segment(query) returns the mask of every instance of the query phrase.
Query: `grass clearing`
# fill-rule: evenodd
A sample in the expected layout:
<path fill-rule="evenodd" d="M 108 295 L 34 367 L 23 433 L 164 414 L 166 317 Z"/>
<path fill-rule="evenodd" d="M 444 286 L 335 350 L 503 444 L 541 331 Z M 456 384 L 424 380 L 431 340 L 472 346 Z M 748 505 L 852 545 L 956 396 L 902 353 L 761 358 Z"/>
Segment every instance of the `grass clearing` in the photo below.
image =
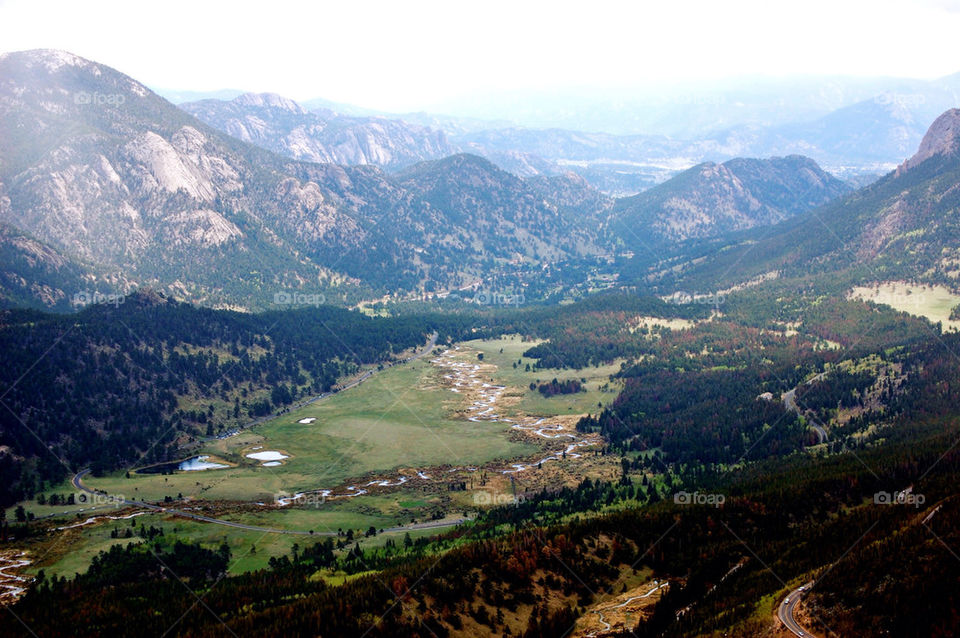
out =
<path fill-rule="evenodd" d="M 277 493 L 336 487 L 372 476 L 389 477 L 391 473 L 446 465 L 481 466 L 494 461 L 530 457 L 542 452 L 542 441 L 521 439 L 507 423 L 466 421 L 460 417 L 470 400 L 466 394 L 452 393 L 439 368 L 427 357 L 408 364 L 384 369 L 355 388 L 292 411 L 233 437 L 210 442 L 190 455 L 207 454 L 236 465 L 228 468 L 161 475 L 118 472 L 104 477 L 85 477 L 88 486 L 130 499 L 161 501 L 168 496 L 175 500 L 174 507 L 189 508 L 204 500 L 209 504 L 203 513 L 240 523 L 267 528 L 317 532 L 317 536 L 270 533 L 226 527 L 152 512 L 135 518 L 134 530 L 152 525 L 164 529 L 161 545 L 183 539 L 215 550 L 225 541 L 232 549 L 231 574 L 266 568 L 271 557 L 289 554 L 294 543 L 304 547 L 324 539 L 322 533 L 352 529 L 367 547 L 379 547 L 390 539 L 400 543 L 407 531 L 364 536 L 365 532 L 430 520 L 436 515 L 455 516 L 476 508 L 474 489 L 480 475 L 464 475 L 470 491 L 450 493 L 443 484 L 413 481 L 400 490 L 369 493 L 354 499 L 331 500 L 317 506 L 240 509 L 225 502 L 272 503 Z M 536 343 L 513 337 L 464 343 L 463 360 L 475 361 L 482 352 L 484 364 L 493 364 L 492 383 L 508 387 L 502 399 L 504 412 L 517 416 L 558 417 L 572 425 L 576 418 L 615 398 L 619 387 L 608 378 L 619 370 L 619 363 L 583 370 L 525 370 L 535 362 L 521 354 Z M 131 527 L 130 520 L 106 521 L 58 533 L 56 545 L 33 568 L 68 577 L 86 569 L 93 557 L 117 543 L 143 542 L 136 534 L 131 539 L 121 537 Z M 598 457 L 557 462 L 515 477 L 516 483 L 496 473 L 484 487 L 485 492 L 535 491 L 546 485 L 581 481 L 584 476 L 615 475 L 620 469 Z M 545 398 L 529 384 L 554 379 L 585 379 L 586 392 Z M 81 521 L 94 512 L 78 512 L 79 506 L 39 506 L 34 502 L 26 507 L 38 515 L 59 512 Z M 290 455 L 279 467 L 265 467 L 245 454 L 276 449 Z M 46 492 L 77 493 L 67 481 Z M 410 530 L 411 538 L 435 535 L 442 530 Z M 102 513 L 115 514 L 117 508 L 105 507 Z M 337 575 L 325 573 L 322 578 L 336 580 Z"/>
<path fill-rule="evenodd" d="M 553 416 L 594 413 L 599 410 L 598 403 L 607 404 L 615 399 L 620 389 L 620 381 L 610 381 L 610 376 L 620 371 L 620 360 L 605 366 L 573 370 L 533 369 L 536 360 L 524 357 L 522 353 L 543 341 L 523 341 L 517 334 L 498 339 L 467 341 L 463 345 L 484 354 L 483 362 L 496 365 L 498 369 L 494 376 L 495 383 L 509 387 L 505 396 L 513 396 L 520 399 L 507 410 L 512 413 L 540 416 Z M 574 379 L 585 379 L 587 391 L 568 395 L 559 395 L 548 398 L 529 388 L 530 383 L 548 382 L 554 378 L 559 380 Z M 529 363 L 531 370 L 525 371 Z"/>
<path fill-rule="evenodd" d="M 166 547 L 178 540 L 200 544 L 209 549 L 217 549 L 224 541 L 230 546 L 232 554 L 229 572 L 235 574 L 267 568 L 270 558 L 290 554 L 295 543 L 303 548 L 326 539 L 318 533 L 352 529 L 364 547 L 381 547 L 389 539 L 401 543 L 406 531 L 388 532 L 369 537 L 363 536 L 370 526 L 378 530 L 410 523 L 412 519 L 422 521 L 430 518 L 426 508 L 408 509 L 399 506 L 398 498 L 372 496 L 373 502 L 362 503 L 358 500 L 332 503 L 316 508 L 294 508 L 279 510 L 236 512 L 219 516 L 224 519 L 246 524 L 277 529 L 314 530 L 319 534 L 315 536 L 283 534 L 240 529 L 175 517 L 159 513 L 147 513 L 128 520 L 101 520 L 94 524 L 61 532 L 58 537 L 48 539 L 49 546 L 33 553 L 41 558 L 26 570 L 35 575 L 41 568 L 49 575 L 68 577 L 86 570 L 95 556 L 113 545 L 146 542 L 136 534 L 141 526 L 162 528 L 165 534 L 150 541 Z M 416 529 L 409 531 L 411 538 L 428 537 L 449 531 L 445 529 Z M 128 529 L 133 531 L 133 538 L 123 538 Z M 111 537 L 114 530 L 119 538 Z"/>
<path fill-rule="evenodd" d="M 419 468 L 444 465 L 481 465 L 497 459 L 509 459 L 535 454 L 537 446 L 509 439 L 507 424 L 460 421 L 452 418 L 462 399 L 438 383 L 438 371 L 426 358 L 404 365 L 385 369 L 356 387 L 317 403 L 294 410 L 237 436 L 211 442 L 198 453 L 213 454 L 238 465 L 234 468 L 180 473 L 164 476 L 131 474 L 129 479 L 121 473 L 87 480 L 90 486 L 130 497 L 161 500 L 166 496 L 265 502 L 273 500 L 275 493 L 337 487 L 349 479 L 357 479 L 373 474 L 385 474 L 401 468 Z M 279 466 L 265 467 L 243 455 L 258 445 L 264 450 L 283 450 L 292 455 Z M 297 421 L 313 417 L 315 422 L 303 425 Z"/>
<path fill-rule="evenodd" d="M 233 437 L 212 441 L 192 454 L 207 454 L 235 465 L 225 469 L 147 475 L 120 471 L 104 477 L 86 476 L 87 485 L 124 498 L 160 502 L 169 496 L 175 507 L 190 507 L 202 500 L 272 504 L 278 494 L 366 482 L 370 477 L 384 478 L 401 469 L 409 476 L 417 469 L 446 465 L 471 466 L 538 455 L 547 441 L 518 437 L 507 423 L 465 421 L 460 415 L 469 401 L 466 395 L 453 393 L 440 376 L 444 373 L 427 358 L 381 371 L 359 386 L 312 405 L 303 407 Z M 559 417 L 571 427 L 578 415 L 597 411 L 597 404 L 613 401 L 619 388 L 608 377 L 619 370 L 619 363 L 581 370 L 532 370 L 533 361 L 521 354 L 537 343 L 510 336 L 499 339 L 465 342 L 462 360 L 476 361 L 478 352 L 484 355 L 483 363 L 497 366 L 487 381 L 507 386 L 501 409 L 514 416 Z M 308 508 L 292 508 L 271 514 L 243 512 L 236 519 L 260 526 L 292 529 L 383 528 L 428 518 L 431 514 L 452 508 L 472 509 L 475 476 L 467 474 L 468 493 L 447 492 L 444 485 L 413 480 L 401 490 L 368 493 L 359 498 L 328 501 L 321 512 L 304 513 Z M 527 491 L 555 481 L 581 480 L 585 475 L 608 475 L 612 470 L 592 459 L 564 461 L 548 469 L 516 475 L 516 489 Z M 76 505 L 55 507 L 29 502 L 23 506 L 37 516 L 53 514 L 78 520 L 97 512 L 114 513 L 114 506 L 94 508 L 77 500 Z M 554 377 L 585 379 L 586 392 L 546 398 L 528 385 Z M 281 466 L 267 467 L 245 455 L 255 450 L 281 450 L 291 455 Z M 45 493 L 79 494 L 69 482 L 63 482 Z M 315 419 L 309 424 L 298 423 L 304 419 Z"/>
<path fill-rule="evenodd" d="M 898 281 L 856 287 L 849 293 L 848 297 L 890 306 L 895 309 L 912 315 L 926 318 L 933 323 L 941 322 L 943 329 L 953 331 L 960 330 L 960 322 L 949 318 L 952 309 L 960 303 L 960 296 L 941 285 L 934 286 Z"/>
<path fill-rule="evenodd" d="M 209 549 L 217 549 L 224 541 L 231 547 L 232 556 L 228 571 L 235 574 L 268 567 L 269 558 L 290 553 L 294 542 L 303 546 L 315 542 L 308 537 L 248 531 L 167 516 L 162 514 L 146 514 L 130 520 L 104 521 L 67 532 L 69 536 L 67 541 L 62 547 L 65 551 L 52 550 L 30 568 L 35 571 L 42 569 L 49 575 L 71 577 L 76 573 L 86 571 L 94 557 L 114 545 L 147 542 L 136 534 L 141 526 L 162 528 L 165 536 L 154 538 L 150 543 L 159 543 L 165 548 L 178 540 L 200 544 Z M 133 530 L 133 538 L 122 538 L 128 529 Z M 114 538 L 110 535 L 115 529 L 121 538 Z M 136 524 L 131 526 L 131 520 Z"/>

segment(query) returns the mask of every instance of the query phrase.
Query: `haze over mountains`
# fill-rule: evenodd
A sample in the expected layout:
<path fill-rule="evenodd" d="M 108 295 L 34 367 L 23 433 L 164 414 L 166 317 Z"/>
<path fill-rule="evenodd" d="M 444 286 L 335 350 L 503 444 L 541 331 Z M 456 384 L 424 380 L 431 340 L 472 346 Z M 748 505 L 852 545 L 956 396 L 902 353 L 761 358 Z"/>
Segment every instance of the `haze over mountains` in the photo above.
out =
<path fill-rule="evenodd" d="M 487 114 L 489 119 L 447 117 L 424 114 L 387 114 L 317 99 L 306 104 L 315 111 L 277 129 L 264 123 L 284 119 L 243 105 L 254 98 L 210 99 L 180 105 L 209 124 L 230 134 L 251 135 L 239 123 L 242 118 L 252 118 L 261 145 L 294 157 L 340 157 L 345 163 L 371 163 L 388 167 L 418 159 L 436 159 L 453 149 L 477 153 L 520 175 L 577 171 L 595 186 L 611 195 L 633 195 L 701 161 L 721 162 L 737 157 L 764 157 L 797 154 L 807 155 L 845 180 L 882 174 L 913 152 L 931 120 L 960 100 L 960 73 L 933 81 L 885 78 L 809 78 L 792 81 L 757 81 L 750 85 L 684 92 L 680 89 L 640 97 L 627 93 L 597 96 L 538 94 L 491 96 L 489 104 L 451 106 L 466 114 Z M 329 123 L 318 128 L 317 118 Z M 324 150 L 307 151 L 311 144 Z M 503 116 L 513 114 L 512 123 Z"/>
<path fill-rule="evenodd" d="M 880 103 L 897 101 L 912 109 L 924 108 L 935 109 L 935 105 L 956 97 L 960 84 L 960 73 L 933 80 L 887 77 L 826 76 L 746 77 L 691 84 L 662 84 L 614 89 L 525 90 L 447 102 L 437 106 L 441 111 L 490 120 L 505 119 L 520 127 L 547 128 L 601 132 L 617 135 L 649 134 L 691 139 L 704 137 L 746 125 L 776 127 L 801 122 L 811 122 L 844 108 L 873 101 Z"/>
<path fill-rule="evenodd" d="M 320 109 L 310 112 L 295 102 L 272 94 L 243 94 L 228 102 L 209 100 L 180 104 L 181 108 L 214 127 L 240 139 L 299 160 L 353 165 L 370 164 L 386 167 L 397 167 L 428 159 L 435 159 L 453 154 L 457 151 L 442 132 L 387 118 L 344 117 L 332 111 Z"/>
<path fill-rule="evenodd" d="M 332 302 L 346 303 L 388 292 L 471 288 L 505 275 L 515 285 L 529 286 L 550 264 L 590 264 L 624 246 L 614 227 L 621 207 L 579 178 L 562 174 L 523 180 L 478 157 L 462 154 L 412 165 L 393 175 L 369 165 L 353 167 L 291 160 L 214 130 L 125 75 L 68 53 L 43 50 L 4 55 L 0 60 L 0 132 L 6 142 L 0 150 L 0 221 L 11 228 L 4 234 L 5 248 L 18 256 L 7 263 L 8 297 L 64 307 L 77 280 L 117 290 L 153 285 L 175 296 L 213 304 L 263 307 L 279 289 L 293 288 L 323 291 Z M 217 121 L 243 138 L 313 159 L 369 156 L 401 165 L 421 154 L 443 154 L 450 150 L 442 134 L 429 134 L 435 145 L 422 148 L 417 129 L 390 121 L 323 118 L 274 96 L 242 96 L 228 105 L 235 117 Z M 775 221 L 835 196 L 839 186 L 807 161 L 794 162 L 796 171 L 756 172 L 748 201 L 716 203 L 723 215 L 698 219 L 695 232 L 677 225 L 665 238 L 703 237 Z M 720 172 L 692 189 L 668 182 L 665 192 L 684 191 L 690 201 L 710 202 L 726 189 L 741 189 L 729 173 Z M 766 180 L 782 183 L 799 179 L 805 197 L 783 210 L 776 186 L 759 187 Z M 50 277 L 38 280 L 20 276 L 17 263 L 29 263 Z M 206 102 L 193 108 L 209 117 L 222 106 Z M 646 219 L 674 216 L 673 208 L 645 212 Z M 408 137 L 388 148 L 371 138 L 394 140 L 398 130 Z M 319 140 L 346 135 L 348 150 Z M 724 219 L 737 206 L 744 206 L 737 222 Z M 309 129 L 317 135 L 309 140 L 300 135 Z"/>

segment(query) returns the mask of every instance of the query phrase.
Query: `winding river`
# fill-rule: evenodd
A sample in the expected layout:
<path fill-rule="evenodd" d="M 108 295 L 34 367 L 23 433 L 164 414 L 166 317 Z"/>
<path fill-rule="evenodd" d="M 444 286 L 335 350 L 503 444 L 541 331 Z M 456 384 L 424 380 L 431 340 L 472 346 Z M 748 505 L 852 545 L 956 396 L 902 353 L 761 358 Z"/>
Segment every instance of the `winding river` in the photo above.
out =
<path fill-rule="evenodd" d="M 463 351 L 459 345 L 445 351 L 430 362 L 440 369 L 442 378 L 451 392 L 458 394 L 471 394 L 476 397 L 466 409 L 466 420 L 473 422 L 496 422 L 509 424 L 512 429 L 525 432 L 547 440 L 558 440 L 565 439 L 570 441 L 562 448 L 532 462 L 514 463 L 506 467 L 494 465 L 487 467 L 487 471 L 510 475 L 526 471 L 551 461 L 558 461 L 564 458 L 576 459 L 582 456 L 575 450 L 600 443 L 599 435 L 585 435 L 568 431 L 561 423 L 551 423 L 545 418 L 529 417 L 508 418 L 499 414 L 497 406 L 507 387 L 484 382 L 481 377 L 484 367 L 479 364 L 464 361 L 459 358 Z M 367 487 L 397 487 L 411 481 L 428 482 L 439 480 L 427 473 L 428 468 L 416 470 L 415 477 L 401 474 L 388 478 L 378 478 L 361 485 L 351 485 L 338 493 L 330 489 L 317 489 L 277 498 L 275 504 L 282 507 L 297 503 L 356 497 L 368 493 Z M 445 470 L 447 474 L 457 472 L 478 472 L 478 467 L 455 467 Z"/>

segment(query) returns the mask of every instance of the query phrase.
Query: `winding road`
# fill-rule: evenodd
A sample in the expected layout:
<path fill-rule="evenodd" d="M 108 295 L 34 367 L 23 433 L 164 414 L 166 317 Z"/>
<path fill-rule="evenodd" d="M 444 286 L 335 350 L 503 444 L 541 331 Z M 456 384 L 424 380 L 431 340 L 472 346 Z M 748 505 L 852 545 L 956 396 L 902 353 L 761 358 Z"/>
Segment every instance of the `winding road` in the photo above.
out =
<path fill-rule="evenodd" d="M 805 592 L 813 583 L 811 582 L 805 584 L 790 592 L 780 604 L 777 611 L 777 616 L 787 629 L 796 636 L 815 638 L 813 634 L 804 628 L 796 621 L 795 616 L 796 610 Z"/>
<path fill-rule="evenodd" d="M 783 393 L 782 396 L 784 407 L 788 410 L 796 412 L 799 416 L 805 416 L 807 411 L 801 410 L 797 404 L 795 396 L 797 387 Z M 821 425 L 811 418 L 807 418 L 808 427 L 814 429 L 818 435 L 819 443 L 827 442 L 829 438 L 827 431 Z M 804 383 L 809 385 L 823 378 L 826 373 L 820 373 Z"/>

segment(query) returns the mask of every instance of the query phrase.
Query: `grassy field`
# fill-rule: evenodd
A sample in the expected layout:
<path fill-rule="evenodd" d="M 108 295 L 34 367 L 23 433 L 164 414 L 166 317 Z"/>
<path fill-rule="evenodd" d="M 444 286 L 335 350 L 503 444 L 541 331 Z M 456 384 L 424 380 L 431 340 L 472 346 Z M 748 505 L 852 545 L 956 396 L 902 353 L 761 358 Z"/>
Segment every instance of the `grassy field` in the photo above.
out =
<path fill-rule="evenodd" d="M 47 518 L 67 516 L 81 514 L 85 516 L 100 513 L 111 513 L 116 510 L 116 506 L 107 504 L 92 505 L 79 502 L 73 505 L 40 505 L 34 500 L 20 503 L 24 508 L 38 518 Z M 5 509 L 7 521 L 15 521 L 15 512 L 17 505 Z M 60 490 L 52 490 L 65 494 L 77 494 L 76 490 L 66 487 Z"/>
<path fill-rule="evenodd" d="M 210 549 L 215 549 L 225 542 L 231 547 L 232 556 L 229 572 L 239 573 L 267 567 L 270 557 L 289 554 L 294 543 L 298 543 L 302 547 L 321 540 L 302 536 L 279 534 L 267 534 L 181 519 L 174 519 L 158 514 L 147 514 L 130 520 L 108 521 L 70 531 L 69 551 L 59 554 L 56 549 L 33 565 L 32 569 L 44 569 L 48 575 L 70 576 L 86 570 L 94 556 L 113 545 L 143 542 L 136 534 L 142 524 L 146 527 L 156 526 L 164 530 L 164 538 L 155 538 L 153 542 L 159 541 L 164 545 L 171 544 L 176 540 L 199 543 Z M 111 538 L 111 532 L 116 529 L 121 535 L 131 528 L 131 521 L 135 521 L 133 538 Z"/>
<path fill-rule="evenodd" d="M 868 287 L 855 287 L 851 293 L 851 297 L 857 298 L 891 306 L 895 309 L 917 316 L 924 317 L 934 323 L 941 322 L 944 330 L 960 330 L 960 321 L 951 321 L 949 317 L 951 310 L 960 303 L 960 297 L 943 286 L 931 286 L 914 284 L 906 282 L 885 282 Z"/>
<path fill-rule="evenodd" d="M 360 482 L 366 474 L 389 478 L 392 472 L 440 465 L 479 466 L 489 462 L 533 455 L 539 451 L 536 443 L 518 442 L 504 423 L 475 423 L 454 417 L 468 399 L 441 385 L 439 370 L 426 358 L 379 372 L 359 386 L 312 405 L 298 409 L 234 437 L 209 443 L 202 451 L 238 464 L 228 469 L 158 475 L 119 472 L 103 477 L 86 477 L 88 485 L 131 499 L 161 501 L 164 497 L 270 503 L 279 493 L 336 487 L 353 478 Z M 525 371 L 534 362 L 521 354 L 535 343 L 515 337 L 464 343 L 466 360 L 474 360 L 476 351 L 484 354 L 484 363 L 498 366 L 491 380 L 508 388 L 502 400 L 505 413 L 517 416 L 564 416 L 596 412 L 598 403 L 610 402 L 619 388 L 608 377 L 619 369 L 619 364 L 581 370 Z M 409 506 L 400 507 L 388 498 L 368 494 L 360 498 L 383 516 L 400 515 L 400 509 L 416 510 L 432 504 L 423 494 L 404 489 Z M 586 392 L 546 398 L 528 385 L 552 379 L 586 378 Z M 79 502 L 72 506 L 40 506 L 34 501 L 23 505 L 37 516 L 60 513 L 89 515 L 92 505 Z M 267 450 L 279 450 L 292 456 L 277 467 L 266 467 L 243 455 L 258 447 Z M 46 491 L 66 494 L 76 492 L 68 482 Z M 312 424 L 297 423 L 307 417 L 316 419 Z M 13 520 L 13 507 L 6 514 Z"/>
<path fill-rule="evenodd" d="M 462 345 L 484 353 L 484 363 L 494 363 L 499 369 L 494 376 L 496 383 L 510 387 L 507 395 L 517 396 L 520 400 L 507 411 L 516 414 L 547 416 L 592 413 L 598 412 L 598 403 L 605 404 L 614 401 L 620 388 L 619 382 L 611 382 L 609 376 L 620 371 L 620 362 L 605 366 L 575 370 L 533 370 L 534 360 L 523 357 L 521 353 L 541 342 L 535 341 L 522 341 L 519 336 L 514 335 L 495 340 L 469 341 Z M 559 380 L 574 379 L 586 379 L 587 392 L 545 398 L 538 391 L 529 389 L 529 383 L 548 382 L 555 377 Z M 525 371 L 528 363 L 532 371 Z M 512 366 L 519 361 L 517 368 Z"/>
<path fill-rule="evenodd" d="M 229 571 L 236 574 L 268 567 L 268 559 L 290 553 L 294 543 L 303 548 L 323 540 L 323 536 L 292 535 L 244 530 L 159 514 L 149 513 L 126 520 L 101 520 L 94 524 L 66 531 L 33 552 L 37 560 L 29 569 L 33 574 L 42 569 L 48 574 L 68 577 L 86 570 L 94 556 L 113 545 L 142 542 L 136 533 L 140 526 L 163 528 L 164 536 L 153 540 L 167 546 L 178 540 L 197 543 L 214 550 L 226 541 L 233 553 Z M 390 532 L 367 538 L 362 535 L 371 525 L 378 530 L 428 519 L 433 504 L 429 498 L 414 498 L 398 494 L 328 503 L 317 508 L 310 507 L 263 511 L 239 512 L 219 516 L 226 520 L 275 529 L 312 530 L 321 533 L 352 529 L 365 547 L 381 547 L 389 538 L 399 543 L 407 532 Z M 411 537 L 432 536 L 445 530 L 410 530 Z M 111 534 L 115 529 L 121 537 L 129 528 L 134 530 L 134 538 L 112 538 Z"/>
<path fill-rule="evenodd" d="M 348 479 L 374 474 L 383 475 L 397 469 L 450 465 L 480 465 L 496 459 L 508 459 L 534 454 L 536 446 L 509 440 L 509 427 L 501 423 L 477 423 L 452 419 L 463 398 L 440 386 L 437 371 L 427 358 L 379 372 L 361 385 L 317 403 L 296 410 L 234 437 L 209 443 L 204 450 L 238 464 L 235 468 L 197 472 L 183 472 L 166 476 L 117 473 L 108 477 L 88 479 L 88 485 L 131 498 L 161 499 L 166 496 L 249 501 L 271 501 L 277 493 L 336 487 Z M 280 450 L 292 456 L 278 467 L 265 467 L 243 456 L 258 445 L 265 450 Z M 297 423 L 308 416 L 317 419 L 311 424 Z"/>
<path fill-rule="evenodd" d="M 161 501 L 167 496 L 178 500 L 175 507 L 191 507 L 190 499 L 271 503 L 278 493 L 335 487 L 372 476 L 388 478 L 396 472 L 446 465 L 479 466 L 495 461 L 534 456 L 540 451 L 539 442 L 522 442 L 505 423 L 471 422 L 459 417 L 471 399 L 453 392 L 441 382 L 441 371 L 426 358 L 379 372 L 359 386 L 284 415 L 230 438 L 211 442 L 195 453 L 213 455 L 236 465 L 226 469 L 158 475 L 119 472 L 103 477 L 86 477 L 87 485 L 130 499 Z M 401 490 L 327 502 L 316 507 L 250 510 L 218 506 L 208 514 L 233 521 L 266 528 L 323 531 L 381 529 L 428 520 L 436 513 L 456 516 L 476 508 L 472 492 L 447 492 L 443 485 L 413 481 Z M 576 415 L 597 411 L 597 404 L 614 400 L 618 388 L 608 377 L 619 370 L 619 364 L 576 371 L 525 371 L 534 362 L 521 354 L 535 343 L 509 338 L 464 343 L 463 360 L 474 361 L 478 352 L 484 355 L 483 363 L 497 365 L 491 381 L 509 387 L 501 400 L 505 414 L 516 416 L 563 416 L 572 423 Z M 233 553 L 230 572 L 239 573 L 266 567 L 271 557 L 290 553 L 294 542 L 304 547 L 323 537 L 255 532 L 151 513 L 135 517 L 134 528 L 157 526 L 165 530 L 161 544 L 182 540 L 196 542 L 213 549 L 226 541 Z M 130 520 L 104 521 L 57 533 L 34 554 L 39 558 L 31 568 L 67 577 L 86 569 L 93 557 L 117 543 L 141 542 L 139 538 L 111 538 L 114 529 L 122 536 L 131 526 Z M 572 481 L 580 480 L 593 462 L 566 461 L 519 478 L 513 487 L 497 474 L 485 490 L 538 489 L 544 480 L 556 485 L 568 465 Z M 40 506 L 35 501 L 22 504 L 35 515 L 60 514 L 61 525 L 82 521 L 93 514 L 116 514 L 115 507 L 78 502 L 71 506 Z M 585 379 L 587 392 L 545 398 L 528 385 L 554 379 Z M 244 455 L 254 451 L 275 450 L 291 455 L 280 466 L 266 467 Z M 393 532 L 362 539 L 365 547 L 377 547 L 392 538 L 399 543 L 405 532 Z M 68 481 L 47 490 L 46 494 L 77 494 Z M 435 530 L 410 531 L 413 538 L 437 534 Z M 345 576 L 330 573 L 317 576 L 331 581 Z M 472 490 L 480 474 L 466 476 Z M 616 473 L 613 466 L 588 472 Z M 316 419 L 310 424 L 297 423 L 306 418 Z"/>

